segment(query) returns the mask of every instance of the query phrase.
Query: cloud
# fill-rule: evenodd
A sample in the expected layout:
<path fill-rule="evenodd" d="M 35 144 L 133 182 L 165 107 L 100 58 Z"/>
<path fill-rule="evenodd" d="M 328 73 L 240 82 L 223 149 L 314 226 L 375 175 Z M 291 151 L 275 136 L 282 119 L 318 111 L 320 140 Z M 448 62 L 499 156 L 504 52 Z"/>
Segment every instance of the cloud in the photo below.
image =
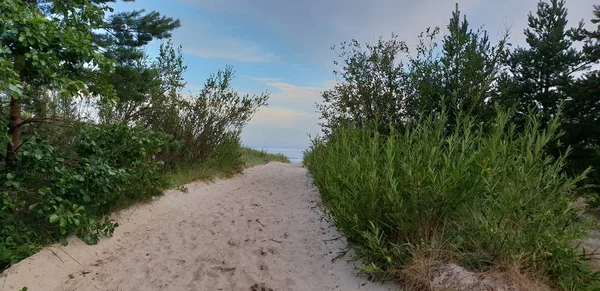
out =
<path fill-rule="evenodd" d="M 253 118 L 250 123 L 258 125 L 264 125 L 272 127 L 281 127 L 285 128 L 294 126 L 298 124 L 299 122 L 309 120 L 312 116 L 309 114 L 304 112 L 286 108 L 272 107 L 267 107 L 259 110 Z"/>
<path fill-rule="evenodd" d="M 252 80 L 263 83 L 268 86 L 268 87 L 271 92 L 269 102 L 276 105 L 299 109 L 313 113 L 315 112 L 315 103 L 320 102 L 322 92 L 333 87 L 334 81 L 328 80 L 323 81 L 323 85 L 318 87 L 306 86 L 300 86 L 285 82 L 277 78 L 251 78 Z"/>
<path fill-rule="evenodd" d="M 209 21 L 198 18 L 193 18 L 188 14 L 184 14 L 182 21 L 184 24 L 181 28 L 175 31 L 173 36 L 176 43 L 181 44 L 183 48 L 183 52 L 187 54 L 209 59 L 215 59 L 244 62 L 253 63 L 264 63 L 273 62 L 282 58 L 272 51 L 264 44 L 258 43 L 253 39 L 243 35 L 228 34 L 223 27 Z"/>
<path fill-rule="evenodd" d="M 264 51 L 260 46 L 250 43 L 234 39 L 216 39 L 212 38 L 209 45 L 204 43 L 196 45 L 193 44 L 184 46 L 183 52 L 189 54 L 204 58 L 230 60 L 235 61 L 255 63 L 266 63 L 276 61 L 280 59 L 280 57 L 272 53 Z"/>
<path fill-rule="evenodd" d="M 484 25 L 492 37 L 503 30 L 506 25 L 512 26 L 513 43 L 523 44 L 522 30 L 527 26 L 527 13 L 536 9 L 537 0 L 509 0 L 497 1 L 465 0 L 450 1 L 446 0 L 381 0 L 377 1 L 349 0 L 331 0 L 325 1 L 317 0 L 295 1 L 267 0 L 179 0 L 202 10 L 229 17 L 271 31 L 272 36 L 287 41 L 297 54 L 319 64 L 331 61 L 336 56 L 328 49 L 333 45 L 353 39 L 363 42 L 375 42 L 380 36 L 387 37 L 393 32 L 397 33 L 400 39 L 407 41 L 409 45 L 415 44 L 417 35 L 427 27 L 439 26 L 444 30 L 457 1 L 462 11 L 474 27 Z M 569 0 L 567 5 L 572 26 L 583 18 L 589 20 L 592 16 L 592 7 L 596 0 Z"/>
<path fill-rule="evenodd" d="M 271 149 L 275 148 L 282 149 L 302 149 L 307 148 L 310 144 L 309 132 L 318 126 L 314 125 L 306 124 L 310 127 L 289 127 L 287 128 L 253 124 L 249 124 L 242 132 L 242 140 L 244 145 L 256 148 Z"/>
<path fill-rule="evenodd" d="M 244 129 L 242 133 L 242 140 L 245 145 L 258 148 L 305 148 L 310 144 L 310 140 L 309 136 L 315 136 L 319 132 L 319 128 L 316 122 L 316 118 L 311 114 L 300 110 L 278 107 L 267 107 L 261 109 L 254 117 Z"/>
<path fill-rule="evenodd" d="M 333 45 L 355 38 L 362 42 L 369 41 L 374 41 L 381 36 L 387 37 L 393 32 L 398 33 L 401 39 L 414 40 L 418 34 L 428 26 L 445 25 L 454 6 L 454 1 L 440 0 L 424 0 L 420 1 L 406 0 L 382 0 L 375 2 L 359 0 L 336 0 L 322 1 L 318 0 L 298 1 L 262 0 L 251 1 L 243 0 L 180 0 L 206 11 L 228 16 L 258 26 L 269 29 L 275 35 L 291 44 L 299 55 L 309 58 L 318 63 L 329 62 L 334 54 L 328 49 Z M 462 0 L 461 5 L 468 6 L 481 0 Z"/>
<path fill-rule="evenodd" d="M 304 148 L 308 146 L 310 142 L 309 136 L 315 136 L 320 132 L 318 124 L 318 114 L 315 108 L 315 103 L 321 101 L 321 93 L 333 86 L 334 81 L 330 80 L 323 81 L 322 86 L 315 87 L 311 86 L 301 86 L 285 82 L 279 78 L 249 78 L 252 80 L 265 84 L 272 93 L 269 102 L 272 106 L 260 110 L 250 122 L 244 130 L 242 134 L 242 139 L 246 145 L 257 147 L 286 148 Z"/>
<path fill-rule="evenodd" d="M 281 81 L 281 78 L 268 78 L 262 77 L 264 78 L 248 78 L 251 80 L 265 83 L 270 82 L 276 82 Z"/>
<path fill-rule="evenodd" d="M 184 91 L 186 90 L 191 93 L 196 93 L 200 92 L 203 88 L 203 87 L 196 85 L 190 84 L 186 84 L 183 89 Z"/>

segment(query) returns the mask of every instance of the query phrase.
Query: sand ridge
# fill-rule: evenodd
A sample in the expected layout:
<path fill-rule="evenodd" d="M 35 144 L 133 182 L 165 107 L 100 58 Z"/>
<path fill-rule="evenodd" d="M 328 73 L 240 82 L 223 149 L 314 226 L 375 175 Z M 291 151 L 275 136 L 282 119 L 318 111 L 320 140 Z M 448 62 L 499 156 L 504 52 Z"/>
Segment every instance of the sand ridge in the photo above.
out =
<path fill-rule="evenodd" d="M 188 193 L 172 190 L 153 202 L 135 206 L 115 214 L 114 218 L 121 224 L 112 238 L 103 239 L 98 245 L 89 246 L 75 238 L 70 238 L 67 246 L 53 245 L 8 269 L 0 280 L 0 290 L 17 290 L 26 285 L 29 291 L 122 290 L 354 290 L 398 290 L 398 285 L 367 282 L 366 278 L 357 276 L 353 262 L 348 262 L 349 254 L 337 259 L 348 248 L 344 238 L 331 225 L 318 207 L 319 196 L 304 168 L 298 164 L 272 163 L 248 169 L 232 179 L 206 183 L 197 182 L 187 185 Z"/>

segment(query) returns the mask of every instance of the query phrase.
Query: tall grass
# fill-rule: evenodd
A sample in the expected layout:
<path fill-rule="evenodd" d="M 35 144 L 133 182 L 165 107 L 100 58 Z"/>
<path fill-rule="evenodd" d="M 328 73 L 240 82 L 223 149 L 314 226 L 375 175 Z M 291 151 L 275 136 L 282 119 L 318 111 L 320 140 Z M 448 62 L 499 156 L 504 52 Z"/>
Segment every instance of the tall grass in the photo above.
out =
<path fill-rule="evenodd" d="M 555 286 L 568 290 L 590 289 L 599 282 L 597 274 L 592 274 L 577 252 L 572 247 L 572 242 L 585 234 L 582 223 L 573 210 L 575 184 L 583 178 L 587 172 L 571 179 L 562 172 L 567 153 L 555 159 L 544 153 L 545 146 L 557 137 L 557 123 L 554 119 L 546 130 L 542 130 L 536 117 L 529 117 L 524 134 L 516 134 L 514 125 L 510 123 L 507 114 L 499 113 L 490 128 L 484 130 L 468 118 L 460 117 L 452 130 L 448 130 L 444 118 L 425 120 L 402 131 L 380 136 L 376 130 L 353 128 L 338 128 L 326 139 L 317 139 L 305 154 L 304 161 L 321 193 L 324 205 L 336 224 L 358 248 L 358 255 L 365 259 L 363 270 L 382 276 L 401 276 L 403 269 L 410 265 L 415 256 L 426 256 L 438 261 L 453 261 L 474 270 L 484 270 L 509 264 L 518 268 L 521 272 L 549 278 Z"/>
<path fill-rule="evenodd" d="M 242 148 L 242 160 L 245 164 L 247 168 L 248 167 L 264 164 L 271 162 L 290 163 L 289 159 L 285 155 L 281 154 L 274 154 L 268 153 L 264 150 L 261 150 L 249 148 Z"/>
<path fill-rule="evenodd" d="M 276 162 L 289 163 L 288 158 L 281 154 L 270 154 L 264 151 L 239 146 L 239 144 L 227 145 L 228 150 L 220 149 L 219 154 L 203 162 L 186 165 L 184 164 L 168 170 L 165 174 L 170 187 L 177 187 L 198 180 L 210 180 L 216 178 L 229 178 L 241 172 L 243 169 L 272 162 Z"/>

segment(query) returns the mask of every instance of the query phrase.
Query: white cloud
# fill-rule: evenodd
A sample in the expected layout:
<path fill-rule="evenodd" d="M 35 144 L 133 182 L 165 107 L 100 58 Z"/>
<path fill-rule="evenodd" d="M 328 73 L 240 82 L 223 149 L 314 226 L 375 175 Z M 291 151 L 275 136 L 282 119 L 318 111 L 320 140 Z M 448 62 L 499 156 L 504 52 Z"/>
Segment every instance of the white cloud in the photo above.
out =
<path fill-rule="evenodd" d="M 227 35 L 223 35 L 221 28 L 213 23 L 205 21 L 201 19 L 184 19 L 182 27 L 174 32 L 174 38 L 176 43 L 180 43 L 183 47 L 184 53 L 210 59 L 216 59 L 255 63 L 266 63 L 279 60 L 281 57 L 264 45 L 244 37 L 235 37 Z"/>
<path fill-rule="evenodd" d="M 270 82 L 276 82 L 281 81 L 281 78 L 266 78 L 262 77 L 264 78 L 250 78 L 248 79 L 252 80 L 265 83 Z"/>
<path fill-rule="evenodd" d="M 193 94 L 196 93 L 200 92 L 203 88 L 203 87 L 191 84 L 186 84 L 184 88 L 183 89 L 184 92 L 186 90 Z"/>
<path fill-rule="evenodd" d="M 523 44 L 522 30 L 527 26 L 527 13 L 536 9 L 537 0 L 485 0 L 458 0 L 454 1 L 444 0 L 382 0 L 374 1 L 352 0 L 331 0 L 325 1 L 317 0 L 295 1 L 267 0 L 179 0 L 208 12 L 231 17 L 271 31 L 273 36 L 286 41 L 295 48 L 297 54 L 320 64 L 329 63 L 336 56 L 328 49 L 333 45 L 355 38 L 361 42 L 375 42 L 379 36 L 389 37 L 392 32 L 398 33 L 400 39 L 405 40 L 410 44 L 415 44 L 417 35 L 427 27 L 438 26 L 445 29 L 457 1 L 461 9 L 475 29 L 483 24 L 493 38 L 507 26 L 512 26 L 511 34 L 513 41 L 518 44 Z M 595 0 L 567 0 L 567 6 L 572 27 L 580 20 L 585 18 L 588 26 L 592 13 L 592 5 L 597 4 Z"/>
<path fill-rule="evenodd" d="M 247 43 L 232 39 L 222 40 L 214 42 L 210 45 L 200 45 L 200 47 L 189 46 L 189 45 L 184 48 L 184 53 L 190 54 L 204 58 L 230 60 L 243 62 L 260 63 L 266 63 L 275 61 L 280 59 L 280 57 L 272 53 L 263 51 L 263 49 L 256 45 Z"/>
<path fill-rule="evenodd" d="M 252 80 L 263 83 L 268 86 L 271 93 L 269 102 L 278 106 L 293 108 L 303 110 L 311 113 L 311 116 L 315 111 L 315 104 L 320 101 L 322 92 L 331 88 L 335 82 L 331 80 L 325 80 L 322 86 L 317 87 L 307 86 L 300 86 L 288 83 L 276 78 L 252 78 Z"/>
<path fill-rule="evenodd" d="M 294 126 L 298 125 L 299 122 L 304 121 L 311 119 L 311 115 L 305 112 L 295 110 L 286 108 L 272 107 L 267 107 L 259 110 L 253 118 L 250 123 L 258 125 L 264 125 L 272 127 L 281 127 L 285 128 Z"/>
<path fill-rule="evenodd" d="M 315 103 L 321 101 L 321 93 L 333 86 L 334 81 L 328 80 L 324 81 L 322 85 L 318 87 L 306 86 L 301 86 L 285 82 L 279 78 L 249 78 L 255 81 L 265 84 L 272 93 L 269 102 L 272 106 L 260 110 L 250 122 L 243 132 L 242 137 L 244 144 L 255 147 L 304 148 L 308 146 L 310 142 L 309 135 L 315 136 L 320 132 L 318 124 L 318 114 L 315 108 Z"/>

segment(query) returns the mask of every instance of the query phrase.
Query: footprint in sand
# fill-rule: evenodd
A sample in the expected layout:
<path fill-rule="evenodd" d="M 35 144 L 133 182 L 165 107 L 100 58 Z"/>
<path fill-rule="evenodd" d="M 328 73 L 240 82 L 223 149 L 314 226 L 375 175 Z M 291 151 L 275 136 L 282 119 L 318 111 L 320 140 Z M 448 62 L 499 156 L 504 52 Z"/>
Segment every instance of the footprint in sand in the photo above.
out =
<path fill-rule="evenodd" d="M 260 257 L 265 256 L 267 255 L 267 251 L 263 248 L 261 248 L 259 249 L 254 251 L 251 253 L 255 254 L 255 255 Z"/>
<path fill-rule="evenodd" d="M 274 291 L 274 289 L 268 287 L 263 283 L 257 283 L 253 285 L 250 288 L 251 291 Z"/>

